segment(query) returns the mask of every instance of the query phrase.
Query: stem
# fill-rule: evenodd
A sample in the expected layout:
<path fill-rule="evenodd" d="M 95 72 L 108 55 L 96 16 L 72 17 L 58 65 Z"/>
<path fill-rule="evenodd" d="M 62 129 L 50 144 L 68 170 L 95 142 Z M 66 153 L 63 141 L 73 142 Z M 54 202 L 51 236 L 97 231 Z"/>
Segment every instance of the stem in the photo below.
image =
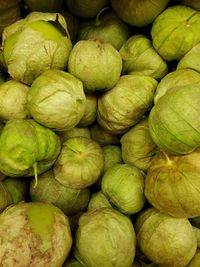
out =
<path fill-rule="evenodd" d="M 100 17 L 102 13 L 106 10 L 110 9 L 110 7 L 106 6 L 108 7 L 105 7 L 99 11 L 99 12 L 96 17 L 95 21 L 96 23 L 95 22 L 96 26 L 97 26 L 101 24 Z"/>
<path fill-rule="evenodd" d="M 38 178 L 37 167 L 37 163 L 36 161 L 33 165 L 34 172 L 34 176 L 35 180 L 34 188 L 36 188 L 38 183 Z"/>
<path fill-rule="evenodd" d="M 164 155 L 166 159 L 168 165 L 169 164 L 170 166 L 171 162 L 171 161 L 169 157 L 166 152 L 162 151 L 162 152 Z"/>

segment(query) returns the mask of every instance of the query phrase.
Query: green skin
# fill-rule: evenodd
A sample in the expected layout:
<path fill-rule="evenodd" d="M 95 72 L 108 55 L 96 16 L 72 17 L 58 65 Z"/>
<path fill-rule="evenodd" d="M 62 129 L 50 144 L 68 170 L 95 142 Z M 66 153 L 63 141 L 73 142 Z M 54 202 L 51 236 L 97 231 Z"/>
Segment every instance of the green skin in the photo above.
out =
<path fill-rule="evenodd" d="M 160 212 L 154 208 L 149 208 L 141 213 L 137 218 L 136 222 L 135 227 L 137 238 L 139 248 L 146 257 L 159 266 L 172 267 L 172 266 L 181 267 L 185 267 L 190 261 L 195 254 L 197 247 L 197 240 L 191 225 L 187 218 L 175 218 Z M 164 238 L 165 242 L 162 242 Z M 159 238 L 162 236 L 162 239 Z"/>
<path fill-rule="evenodd" d="M 200 74 L 192 69 L 187 68 L 185 69 L 179 69 L 175 71 L 168 73 L 159 83 L 156 89 L 156 92 L 154 98 L 154 103 L 156 104 L 159 99 L 170 89 L 177 86 L 181 86 L 193 84 L 200 84 Z"/>
<path fill-rule="evenodd" d="M 68 64 L 68 71 L 83 82 L 85 92 L 91 93 L 97 91 L 108 90 L 112 88 L 116 84 L 119 79 L 121 73 L 122 67 L 122 61 L 121 57 L 119 53 L 111 44 L 107 43 L 103 43 L 97 39 L 95 40 L 82 40 L 77 42 L 74 46 L 70 54 Z"/>
<path fill-rule="evenodd" d="M 157 85 L 157 81 L 151 77 L 138 73 L 134 74 L 126 75 L 121 76 L 117 84 L 112 89 L 105 93 L 101 95 L 98 99 L 98 106 L 97 119 L 99 124 L 105 129 L 110 132 L 114 134 L 120 134 L 125 132 L 132 126 L 139 122 L 143 117 L 145 113 L 151 108 L 155 91 Z"/>
<path fill-rule="evenodd" d="M 169 153 L 178 154 L 186 154 L 191 152 L 200 145 L 200 124 L 199 119 L 200 113 L 199 109 L 200 93 L 200 85 L 195 85 L 180 86 L 174 87 L 173 90 L 169 90 L 163 97 L 162 96 L 156 104 L 151 110 L 149 117 L 149 128 L 153 141 L 157 144 L 159 148 Z"/>
<path fill-rule="evenodd" d="M 35 78 L 37 77 L 46 70 L 51 69 L 65 69 L 68 61 L 69 54 L 72 48 L 72 44 L 67 29 L 65 19 L 58 13 L 52 13 L 32 12 L 25 18 L 20 20 L 6 28 L 3 34 L 3 54 L 9 73 L 11 77 L 26 84 L 31 85 Z M 24 47 L 24 42 L 27 45 Z M 40 68 L 37 67 L 39 63 Z M 20 65 L 20 68 L 16 68 Z"/>
<path fill-rule="evenodd" d="M 167 5 L 169 1 L 170 0 L 158 0 L 160 1 L 155 0 L 151 1 L 147 0 L 111 0 L 111 4 L 113 9 L 118 16 L 124 21 L 130 25 L 139 27 L 144 26 L 149 24 L 164 10 Z"/>
<path fill-rule="evenodd" d="M 192 69 L 198 72 L 199 74 L 200 70 L 200 64 L 198 59 L 200 54 L 200 44 L 197 44 L 190 50 L 189 51 L 179 62 L 177 66 L 177 69 L 185 69 L 187 68 Z"/>
<path fill-rule="evenodd" d="M 34 11 L 47 12 L 56 12 L 60 9 L 62 4 L 62 0 L 42 0 L 44 1 L 36 0 L 25 0 L 26 5 L 27 4 L 30 11 Z"/>
<path fill-rule="evenodd" d="M 1 85 L 0 86 L 0 120 L 4 122 L 5 122 L 12 119 L 26 119 L 30 117 L 30 115 L 27 108 L 27 98 L 28 92 L 30 88 L 26 85 L 19 82 L 15 80 L 12 79 L 5 82 Z"/>
<path fill-rule="evenodd" d="M 86 97 L 85 110 L 83 115 L 81 119 L 77 125 L 79 127 L 83 127 L 91 125 L 96 119 L 97 111 L 97 96 L 94 94 L 87 94 Z"/>
<path fill-rule="evenodd" d="M 187 267 L 195 267 L 200 266 L 200 250 L 199 248 L 196 252 L 196 253 L 189 264 L 188 263 Z"/>
<path fill-rule="evenodd" d="M 198 164 L 200 157 L 200 149 L 198 149 L 186 155 L 172 155 L 161 152 L 154 157 L 148 170 L 147 175 L 145 181 L 145 195 L 149 202 L 155 207 L 161 211 L 165 213 L 175 217 L 188 218 L 199 216 L 200 212 L 200 184 L 199 175 L 200 169 Z"/>
<path fill-rule="evenodd" d="M 108 8 L 107 7 L 103 9 L 97 14 L 97 15 L 95 20 L 88 21 L 86 22 L 82 22 L 80 26 L 77 39 L 79 40 L 98 39 L 102 41 L 102 42 L 106 42 L 112 44 L 118 51 L 121 47 L 129 37 L 131 33 L 129 27 L 122 21 L 112 12 L 106 13 L 104 15 L 104 11 L 106 12 Z"/>
<path fill-rule="evenodd" d="M 104 173 L 111 167 L 115 164 L 117 163 L 121 163 L 123 162 L 122 157 L 121 151 L 120 147 L 112 145 L 107 145 L 102 148 L 104 157 Z"/>
<path fill-rule="evenodd" d="M 75 127 L 71 129 L 66 131 L 62 131 L 58 132 L 58 133 L 60 137 L 62 142 L 64 142 L 68 140 L 69 138 L 74 137 L 80 136 L 84 137 L 89 138 L 91 137 L 89 128 L 86 127 L 82 128 Z"/>
<path fill-rule="evenodd" d="M 53 25 L 46 21 L 38 20 L 40 21 L 35 21 L 27 24 L 26 27 L 31 28 L 31 29 L 42 33 L 44 38 L 52 40 L 56 42 L 60 42 L 63 36 L 61 32 L 55 27 Z M 16 32 L 9 36 L 5 41 L 4 48 L 3 52 L 6 63 L 8 63 L 10 57 L 12 53 L 13 48 L 19 37 L 21 33 L 22 32 Z"/>
<path fill-rule="evenodd" d="M 92 210 L 87 212 L 82 215 L 79 220 L 79 227 L 76 233 L 75 242 L 74 254 L 77 259 L 85 266 L 90 267 L 96 266 L 97 267 L 113 267 L 111 266 L 120 267 L 130 267 L 133 262 L 135 254 L 136 239 L 134 229 L 131 221 L 128 217 L 113 209 L 105 208 L 100 208 L 102 209 Z"/>
<path fill-rule="evenodd" d="M 8 176 L 14 177 L 27 176 L 31 176 L 35 175 L 36 181 L 37 184 L 37 175 L 51 168 L 57 157 L 60 151 L 60 142 L 59 138 L 53 131 L 38 124 L 32 120 L 10 120 L 5 126 L 2 131 L 0 138 L 0 144 L 1 148 L 0 155 L 0 171 Z"/>
<path fill-rule="evenodd" d="M 38 177 L 38 183 L 36 188 L 34 180 L 31 181 L 30 190 L 30 194 L 32 202 L 33 201 L 47 202 L 52 204 L 56 206 L 62 210 L 66 215 L 70 216 L 82 211 L 86 208 L 89 201 L 90 196 L 90 192 L 89 188 L 81 189 L 75 189 L 68 187 L 64 186 L 55 179 L 52 170 L 49 171 L 44 173 Z"/>
<path fill-rule="evenodd" d="M 127 74 L 136 72 L 140 72 L 144 74 L 145 75 L 150 76 L 154 78 L 159 80 L 160 79 L 164 76 L 166 75 L 168 68 L 166 63 L 155 50 L 152 45 L 150 39 L 143 35 L 138 34 L 129 38 L 123 45 L 119 51 L 123 61 L 123 74 Z"/>
<path fill-rule="evenodd" d="M 106 197 L 102 192 L 103 191 L 98 191 L 100 192 L 93 193 L 91 196 L 90 200 L 88 204 L 88 210 L 94 209 L 105 208 L 112 208 L 112 206 L 108 199 Z"/>
<path fill-rule="evenodd" d="M 155 49 L 160 55 L 164 59 L 168 61 L 180 60 L 181 58 L 197 44 L 200 42 L 200 38 L 199 34 L 200 28 L 200 14 L 195 10 L 186 6 L 182 5 L 173 6 L 168 8 L 164 11 L 154 20 L 151 31 L 152 42 Z"/>
<path fill-rule="evenodd" d="M 100 146 L 96 142 L 91 139 L 82 137 L 73 137 L 64 142 L 62 148 L 61 152 L 57 160 L 54 165 L 53 170 L 56 180 L 65 186 L 78 189 L 84 188 L 93 184 L 96 182 L 102 172 L 103 168 L 104 160 L 102 150 Z"/>
<path fill-rule="evenodd" d="M 1 259 L 1 262 L 6 264 L 7 261 L 11 256 L 13 261 L 18 258 L 18 253 L 22 253 L 23 249 L 18 243 L 20 239 L 19 232 L 21 236 L 27 235 L 27 231 L 29 231 L 29 236 L 25 241 L 29 242 L 30 246 L 25 247 L 27 254 L 19 260 L 19 264 L 25 266 L 29 266 L 30 262 L 35 266 L 41 266 L 46 262 L 47 266 L 50 262 L 56 267 L 61 267 L 70 251 L 72 243 L 71 231 L 70 231 L 68 219 L 60 210 L 51 204 L 36 202 L 30 203 L 22 203 L 12 206 L 1 214 L 0 219 L 2 230 L 0 234 L 2 240 L 1 244 L 4 252 Z M 8 228 L 10 221 L 10 215 L 17 220 L 22 219 L 16 226 L 16 232 L 11 233 L 5 238 L 2 237 L 3 231 L 7 225 Z M 36 250 L 38 254 L 33 260 L 26 256 L 29 254 L 34 255 Z M 55 234 L 62 235 L 63 239 L 59 241 L 55 239 Z M 10 243 L 11 251 L 7 253 L 7 247 Z M 61 245 L 63 249 L 58 251 L 57 244 Z M 38 257 L 40 261 L 40 265 L 37 265 Z M 16 245 L 15 252 L 11 249 Z M 45 258 L 48 253 L 48 260 Z"/>
<path fill-rule="evenodd" d="M 38 77 L 34 80 L 28 93 L 27 100 L 27 106 L 30 113 L 34 119 L 41 124 L 49 128 L 53 129 L 57 131 L 61 131 L 70 129 L 76 126 L 83 116 L 84 114 L 86 99 L 84 91 L 82 82 L 76 78 L 72 75 L 63 71 L 59 70 L 52 69 L 44 72 Z"/>
<path fill-rule="evenodd" d="M 154 143 L 149 132 L 148 119 L 146 118 L 142 120 L 123 135 L 120 141 L 121 143 L 122 156 L 123 160 L 125 163 L 133 165 L 145 171 L 148 169 L 152 159 L 155 155 L 157 152 L 157 147 L 155 143 Z"/>
<path fill-rule="evenodd" d="M 16 178 L 7 178 L 3 180 L 3 183 L 7 189 L 10 194 L 12 199 L 12 203 L 15 204 L 25 199 L 27 192 L 27 186 L 25 182 L 22 178 L 20 179 Z"/>
<path fill-rule="evenodd" d="M 181 4 L 189 6 L 199 11 L 200 11 L 200 4 L 199 0 L 179 0 L 179 1 Z"/>
<path fill-rule="evenodd" d="M 83 18 L 90 18 L 95 17 L 100 10 L 107 4 L 108 4 L 108 0 L 95 0 L 97 1 L 89 0 L 85 0 L 84 2 L 81 0 L 65 0 L 66 5 L 70 12 L 75 15 L 79 16 Z"/>
<path fill-rule="evenodd" d="M 111 133 L 107 131 L 99 125 L 97 124 L 93 124 L 90 129 L 91 137 L 94 140 L 99 144 L 102 146 L 109 145 L 118 145 L 120 142 L 120 137 L 117 135 Z"/>
<path fill-rule="evenodd" d="M 144 173 L 136 167 L 126 164 L 119 164 L 117 163 L 108 169 L 103 176 L 101 185 L 102 191 L 111 203 L 116 207 L 123 213 L 129 215 L 135 214 L 141 210 L 145 202 L 144 189 Z"/>
<path fill-rule="evenodd" d="M 62 266 L 64 267 L 83 267 L 83 265 L 81 263 L 74 259 L 71 259 L 73 260 L 69 260 L 68 262 L 65 262 L 67 263 Z"/>

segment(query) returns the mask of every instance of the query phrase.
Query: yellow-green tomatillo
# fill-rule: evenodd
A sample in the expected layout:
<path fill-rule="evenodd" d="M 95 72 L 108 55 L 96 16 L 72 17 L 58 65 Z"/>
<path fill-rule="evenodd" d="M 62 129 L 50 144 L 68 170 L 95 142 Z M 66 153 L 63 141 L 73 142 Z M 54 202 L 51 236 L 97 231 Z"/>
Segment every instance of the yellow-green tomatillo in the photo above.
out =
<path fill-rule="evenodd" d="M 14 266 L 16 263 L 20 266 L 49 266 L 60 267 L 62 266 L 70 251 L 72 244 L 72 237 L 68 219 L 60 209 L 50 204 L 39 202 L 30 202 L 28 203 L 19 203 L 5 210 L 0 216 L 0 229 L 1 249 L 0 262 L 5 266 Z"/>
<path fill-rule="evenodd" d="M 65 20 L 59 13 L 52 13 L 32 12 L 25 18 L 18 21 L 7 27 L 4 31 L 2 36 L 3 42 L 3 54 L 9 73 L 11 77 L 26 84 L 32 84 L 33 80 L 46 70 L 51 69 L 65 69 L 72 46 Z"/>

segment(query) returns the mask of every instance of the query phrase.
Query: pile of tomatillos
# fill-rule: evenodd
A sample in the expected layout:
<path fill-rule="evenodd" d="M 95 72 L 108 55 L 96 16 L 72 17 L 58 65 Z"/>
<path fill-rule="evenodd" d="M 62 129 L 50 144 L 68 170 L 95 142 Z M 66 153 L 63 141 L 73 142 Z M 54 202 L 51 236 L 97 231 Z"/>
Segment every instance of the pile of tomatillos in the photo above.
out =
<path fill-rule="evenodd" d="M 7 267 L 200 267 L 200 0 L 194 0 L 70 0 L 6 0 L 0 0 L 0 31 L 1 35 L 0 62 L 0 266 Z"/>

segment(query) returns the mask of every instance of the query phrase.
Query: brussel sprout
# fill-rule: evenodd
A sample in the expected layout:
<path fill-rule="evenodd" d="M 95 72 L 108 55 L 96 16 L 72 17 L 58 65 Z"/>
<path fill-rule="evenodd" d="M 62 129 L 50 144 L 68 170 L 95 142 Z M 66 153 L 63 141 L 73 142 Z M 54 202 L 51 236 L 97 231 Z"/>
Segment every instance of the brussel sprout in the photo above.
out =
<path fill-rule="evenodd" d="M 70 216 L 75 214 L 83 210 L 87 207 L 89 200 L 90 195 L 90 191 L 89 188 L 79 189 L 70 188 L 62 185 L 62 184 L 57 181 L 54 177 L 53 171 L 51 170 L 49 171 L 44 173 L 38 177 L 38 183 L 36 188 L 34 180 L 32 180 L 30 188 L 30 192 L 31 200 L 34 201 L 48 202 L 56 206 L 62 210 L 66 215 Z"/>
<path fill-rule="evenodd" d="M 73 137 L 64 142 L 62 148 L 61 152 L 59 156 L 54 165 L 53 169 L 55 177 L 59 182 L 65 186 L 78 189 L 84 188 L 89 186 L 95 183 L 99 177 L 103 169 L 104 160 L 102 151 L 100 146 L 96 142 L 91 139 L 82 137 Z"/>
<path fill-rule="evenodd" d="M 117 267 L 130 267 L 133 262 L 135 254 L 135 244 L 136 242 L 134 229 L 130 219 L 128 217 L 113 209 L 105 208 L 94 210 L 89 211 L 81 216 L 79 220 L 79 225 L 78 229 L 76 233 L 75 244 L 75 256 L 84 266 L 91 267 L 103 267 L 101 266 L 108 267 L 114 266 Z"/>
<path fill-rule="evenodd" d="M 154 142 L 163 150 L 170 153 L 184 154 L 192 152 L 196 148 L 200 145 L 200 112 L 199 108 L 200 96 L 200 85 L 193 84 L 195 85 L 180 86 L 174 87 L 173 90 L 168 90 L 164 96 L 160 98 L 156 104 L 151 110 L 149 117 L 149 125 L 150 133 L 152 137 Z"/>
<path fill-rule="evenodd" d="M 0 213 L 8 206 L 12 204 L 13 202 L 12 203 L 12 198 L 9 192 L 2 181 L 0 181 Z"/>
<path fill-rule="evenodd" d="M 34 119 L 41 124 L 47 127 L 52 128 L 57 131 L 70 129 L 74 127 L 80 120 L 84 114 L 86 98 L 84 93 L 83 88 L 82 82 L 70 74 L 60 70 L 47 70 L 40 75 L 33 83 L 28 93 L 27 103 L 29 111 Z"/>
<path fill-rule="evenodd" d="M 157 81 L 151 77 L 146 76 L 141 74 L 136 74 L 132 75 L 126 75 L 122 76 L 116 86 L 98 98 L 98 111 L 97 115 L 98 123 L 104 128 L 112 133 L 118 134 L 126 132 L 129 128 L 134 125 L 143 118 L 144 114 L 151 108 L 155 91 L 157 85 Z"/>
<path fill-rule="evenodd" d="M 25 119 L 29 117 L 30 117 L 30 115 L 27 108 L 27 97 L 29 89 L 30 88 L 26 85 L 12 79 L 0 85 L 0 120 L 4 122 L 5 122 L 12 119 Z"/>
<path fill-rule="evenodd" d="M 200 216 L 200 175 L 199 177 L 200 169 L 199 163 L 200 159 L 200 149 L 198 149 L 186 155 L 168 155 L 165 153 L 161 152 L 153 159 L 149 168 L 147 174 L 145 181 L 145 195 L 150 203 L 159 210 L 172 216 L 179 217 L 185 217 L 189 218 L 193 217 Z"/>
<path fill-rule="evenodd" d="M 124 44 L 119 51 L 123 61 L 123 67 L 122 71 L 124 74 L 128 74 L 134 72 L 140 72 L 144 74 L 145 75 L 150 76 L 156 79 L 161 79 L 167 72 L 168 68 L 166 63 L 154 49 L 152 45 L 150 40 L 146 36 L 137 34 L 128 39 Z"/>
<path fill-rule="evenodd" d="M 82 40 L 77 42 L 74 46 L 70 54 L 68 64 L 68 68 L 69 72 L 82 81 L 84 86 L 85 91 L 92 92 L 102 90 L 108 90 L 112 88 L 118 81 L 121 73 L 122 67 L 122 61 L 121 57 L 119 53 L 112 45 L 108 43 L 104 43 L 99 40 Z"/>
<path fill-rule="evenodd" d="M 72 47 L 65 20 L 60 13 L 52 13 L 32 12 L 27 17 L 16 22 L 5 29 L 2 36 L 3 44 L 3 54 L 8 69 L 8 73 L 16 80 L 23 82 L 23 83 L 31 85 L 34 79 L 38 77 L 43 71 L 50 69 L 58 69 L 65 70 L 70 52 Z"/>
<path fill-rule="evenodd" d="M 152 39 L 154 48 L 160 54 L 162 58 L 168 61 L 179 60 L 198 43 L 200 42 L 200 37 L 199 33 L 200 29 L 200 13 L 193 9 L 189 7 L 182 5 L 178 5 L 176 6 L 172 6 L 168 8 L 159 15 L 155 20 L 152 27 L 151 32 Z"/>
<path fill-rule="evenodd" d="M 122 157 L 124 162 L 128 164 L 134 165 L 139 168 L 145 171 L 147 171 L 152 159 L 156 153 L 157 151 L 157 147 L 153 141 L 150 134 L 149 129 L 147 117 L 133 127 L 127 132 L 123 135 L 120 141 L 121 142 L 122 150 Z"/>
<path fill-rule="evenodd" d="M 190 223 L 187 218 L 175 218 L 160 212 L 153 208 L 149 208 L 140 214 L 137 218 L 135 227 L 137 238 L 137 243 L 142 252 L 151 260 L 159 266 L 172 267 L 172 266 L 181 267 L 185 267 L 190 261 L 195 254 L 197 247 L 197 241 L 194 232 Z"/>
<path fill-rule="evenodd" d="M 41 267 L 48 266 L 61 267 L 68 255 L 72 244 L 72 239 L 68 219 L 61 210 L 51 204 L 36 202 L 30 203 L 20 203 L 10 207 L 3 212 L 0 216 L 0 234 L 1 246 L 0 261 L 3 266 L 34 266 Z"/>

